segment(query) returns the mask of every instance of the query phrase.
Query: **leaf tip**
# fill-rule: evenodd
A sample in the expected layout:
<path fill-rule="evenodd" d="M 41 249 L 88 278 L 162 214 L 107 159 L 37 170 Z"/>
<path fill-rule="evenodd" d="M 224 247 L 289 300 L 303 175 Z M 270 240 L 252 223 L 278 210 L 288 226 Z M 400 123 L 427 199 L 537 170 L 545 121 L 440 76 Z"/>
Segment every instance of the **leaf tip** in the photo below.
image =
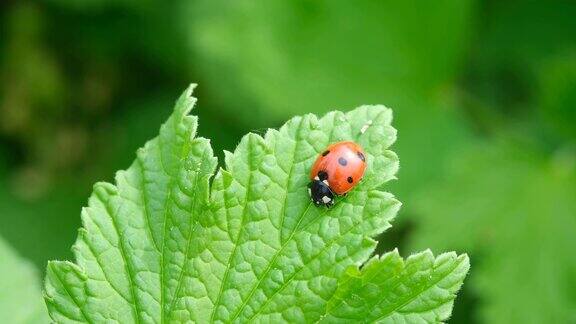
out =
<path fill-rule="evenodd" d="M 193 96 L 193 93 L 197 85 L 198 84 L 192 83 L 188 87 L 182 94 L 178 100 L 175 106 L 175 111 L 176 115 L 182 117 L 188 114 L 193 108 L 197 100 L 197 98 Z"/>

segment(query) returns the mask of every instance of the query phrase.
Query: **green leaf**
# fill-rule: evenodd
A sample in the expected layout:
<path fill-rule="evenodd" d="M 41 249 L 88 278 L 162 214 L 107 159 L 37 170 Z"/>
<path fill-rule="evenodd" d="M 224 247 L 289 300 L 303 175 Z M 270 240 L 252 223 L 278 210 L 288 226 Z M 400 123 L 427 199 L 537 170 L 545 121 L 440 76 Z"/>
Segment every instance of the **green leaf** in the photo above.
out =
<path fill-rule="evenodd" d="M 426 246 L 435 249 L 453 248 L 465 250 L 476 260 L 474 270 L 464 291 L 470 298 L 480 301 L 470 316 L 487 323 L 572 323 L 576 318 L 576 255 L 574 251 L 574 231 L 576 223 L 576 157 L 573 152 L 557 152 L 553 159 L 542 158 L 539 152 L 505 137 L 498 145 L 483 143 L 476 146 L 453 162 L 453 170 L 447 175 L 445 183 L 428 188 L 417 202 L 418 212 L 415 216 L 420 220 L 420 224 L 411 236 L 412 249 L 420 249 Z"/>
<path fill-rule="evenodd" d="M 469 261 L 466 255 L 458 256 L 454 253 L 443 254 L 436 258 L 428 251 L 411 256 L 405 262 L 399 255 L 396 250 L 379 257 L 375 257 L 368 261 L 361 271 L 356 268 L 351 268 L 346 274 L 334 297 L 328 305 L 328 316 L 323 319 L 328 322 L 348 322 L 352 321 L 365 322 L 390 322 L 394 323 L 405 322 L 413 323 L 422 322 L 439 322 L 447 320 L 451 313 L 456 293 L 459 289 L 469 269 Z"/>
<path fill-rule="evenodd" d="M 203 73 L 210 89 L 220 89 L 224 81 L 229 92 L 217 94 L 218 100 L 222 100 L 221 106 L 232 113 L 245 108 L 251 109 L 256 115 L 245 114 L 236 118 L 254 124 L 255 120 L 265 122 L 285 117 L 292 113 L 325 112 L 332 108 L 384 100 L 402 100 L 406 104 L 398 108 L 421 114 L 409 117 L 417 118 L 422 114 L 430 115 L 432 97 L 429 92 L 450 82 L 458 70 L 459 54 L 465 47 L 467 34 L 473 15 L 474 1 L 455 1 L 444 0 L 415 4 L 399 0 L 381 2 L 367 1 L 272 1 L 265 2 L 250 0 L 230 3 L 222 0 L 202 0 L 185 3 L 177 15 L 189 36 L 185 41 L 193 51 L 191 58 L 208 64 L 193 64 L 195 73 Z M 425 99 L 416 105 L 413 101 L 415 97 Z M 451 113 L 443 106 L 440 113 Z"/>
<path fill-rule="evenodd" d="M 0 237 L 0 278 L 0 320 L 1 323 L 46 323 L 49 319 L 46 313 L 45 306 L 42 302 L 42 298 L 38 274 L 32 266 L 25 261 L 19 258 L 9 245 Z"/>
<path fill-rule="evenodd" d="M 210 97 L 212 107 L 234 116 L 234 120 L 246 129 L 262 128 L 296 114 L 314 113 L 323 114 L 336 108 L 353 107 L 359 104 L 384 102 L 395 107 L 396 127 L 405 130 L 396 148 L 403 161 L 402 181 L 394 184 L 395 194 L 407 200 L 411 199 L 414 189 L 442 177 L 440 171 L 445 165 L 447 157 L 460 149 L 470 135 L 453 95 L 459 91 L 450 90 L 461 70 L 462 53 L 466 51 L 476 8 L 472 0 L 447 0 L 415 3 L 401 0 L 383 1 L 256 1 L 197 0 L 184 2 L 177 14 L 188 35 L 184 43 L 192 50 L 190 58 L 194 73 L 200 73 L 205 83 L 203 88 Z"/>
<path fill-rule="evenodd" d="M 46 280 L 47 303 L 52 317 L 56 322 L 96 322 L 114 320 L 124 323 L 139 322 L 238 322 L 317 321 L 327 314 L 327 307 L 339 286 L 339 281 L 349 267 L 358 267 L 373 254 L 376 243 L 372 238 L 387 228 L 401 205 L 392 195 L 382 190 L 386 182 L 393 179 L 398 167 L 397 155 L 387 149 L 395 141 L 396 131 L 390 125 L 392 117 L 391 110 L 382 106 L 362 106 L 348 113 L 332 112 L 320 119 L 313 115 L 293 118 L 278 130 L 268 130 L 264 136 L 249 134 L 243 138 L 234 152 L 225 152 L 225 168 L 219 169 L 210 184 L 217 163 L 208 140 L 196 137 L 197 119 L 188 115 L 194 103 L 191 86 L 178 101 L 174 113 L 161 128 L 160 136 L 145 145 L 130 168 L 117 174 L 116 185 L 101 183 L 96 185 L 88 206 L 82 213 L 83 227 L 74 248 L 76 262 L 49 262 Z M 332 209 L 314 207 L 306 190 L 309 169 L 317 155 L 331 142 L 353 139 L 365 148 L 369 165 L 363 181 L 345 197 L 340 197 Z M 426 293 L 408 288 L 404 293 L 427 297 Z"/>

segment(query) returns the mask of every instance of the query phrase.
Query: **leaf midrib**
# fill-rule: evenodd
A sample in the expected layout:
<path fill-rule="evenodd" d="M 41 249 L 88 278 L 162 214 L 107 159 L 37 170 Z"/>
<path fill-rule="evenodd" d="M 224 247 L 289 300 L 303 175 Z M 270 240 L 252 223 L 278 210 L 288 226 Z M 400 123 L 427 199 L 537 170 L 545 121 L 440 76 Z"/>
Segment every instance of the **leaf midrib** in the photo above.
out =
<path fill-rule="evenodd" d="M 186 251 L 184 255 L 185 257 L 184 263 L 177 282 L 177 288 L 171 302 L 170 306 L 167 311 L 167 314 L 169 317 L 173 309 L 178 298 L 179 294 L 182 284 L 183 278 L 187 268 L 188 263 L 187 260 L 190 250 L 191 243 L 194 232 L 195 233 L 199 223 L 197 219 L 193 219 L 191 222 L 195 221 L 192 227 L 189 231 L 190 233 L 188 237 L 187 242 Z M 191 211 L 194 211 L 196 204 L 196 194 L 197 190 L 193 190 Z M 194 187 L 196 187 L 199 178 L 199 174 L 195 174 Z M 162 320 L 164 321 L 164 317 Z"/>
<path fill-rule="evenodd" d="M 149 202 L 146 191 L 146 170 L 145 165 L 143 159 L 136 158 L 140 165 L 140 173 L 141 173 L 144 190 L 142 190 L 142 195 L 144 202 L 144 207 L 145 217 L 149 234 L 151 238 L 155 248 L 158 252 L 160 257 L 160 315 L 161 323 L 164 323 L 164 263 L 164 249 L 163 251 L 164 243 L 164 238 L 163 236 L 162 249 L 160 249 L 152 231 L 150 219 L 151 214 L 148 206 Z M 163 170 L 166 170 L 163 160 L 162 151 L 162 146 L 160 138 L 158 140 L 158 148 L 160 152 L 160 156 L 159 160 Z M 170 189 L 165 206 L 166 206 L 172 194 Z M 172 185 L 172 178 L 169 184 L 169 189 Z"/>
<path fill-rule="evenodd" d="M 241 313 L 251 299 L 253 295 L 259 287 L 270 271 L 275 263 L 277 258 L 279 257 L 292 238 L 308 211 L 311 205 L 310 202 L 301 214 L 297 223 L 292 230 L 285 242 L 282 242 L 282 233 L 284 221 L 286 217 L 286 208 L 289 192 L 287 188 L 282 209 L 282 216 L 279 228 L 279 236 L 282 247 L 277 251 L 260 277 L 257 282 L 250 291 L 250 292 L 238 310 L 234 314 L 230 321 L 233 322 Z M 286 186 L 288 189 L 295 164 L 294 160 L 301 141 L 297 138 L 295 142 L 295 146 L 293 152 L 289 171 L 287 174 L 287 184 Z M 305 117 L 301 117 L 296 133 L 296 137 L 300 135 Z M 303 163 L 308 160 L 299 162 Z"/>
<path fill-rule="evenodd" d="M 162 247 L 160 251 L 156 242 L 150 226 L 150 233 L 156 248 L 160 255 L 160 315 L 161 323 L 165 322 L 166 314 L 164 310 L 164 302 L 166 298 L 165 293 L 166 286 L 165 281 L 165 271 L 164 273 L 165 262 L 166 231 L 168 220 L 168 205 L 172 199 L 175 180 L 173 179 L 178 175 L 172 176 L 169 172 L 164 161 L 163 148 L 165 147 L 162 140 L 162 134 L 158 138 L 159 161 L 162 169 L 170 179 L 167 187 L 168 189 L 168 195 L 164 204 L 162 242 Z M 145 209 L 147 215 L 147 221 L 149 222 L 148 206 L 146 204 Z M 181 152 L 180 159 L 182 159 L 183 153 Z M 142 169 L 143 175 L 145 170 L 143 166 Z M 145 190 L 142 196 L 146 197 Z M 174 127 L 175 135 L 177 127 Z M 184 145 L 182 151 L 184 151 Z"/>
<path fill-rule="evenodd" d="M 282 244 L 281 249 L 278 250 L 260 278 L 257 284 L 251 291 L 239 310 L 235 314 L 231 321 L 234 321 L 241 313 L 241 312 L 247 305 L 253 295 L 260 286 L 264 279 L 272 268 L 276 260 L 281 254 L 298 230 L 312 203 L 309 203 L 307 207 L 300 217 L 298 222 L 291 232 L 291 233 L 287 240 Z M 299 269 L 280 287 L 263 303 L 249 320 L 250 321 L 260 314 L 261 310 L 280 292 L 283 291 L 296 275 L 306 268 L 306 266 L 304 266 Z M 305 227 L 300 229 L 300 232 L 308 228 L 308 226 L 312 225 L 326 213 L 326 209 L 323 209 L 316 218 L 308 223 Z M 290 179 L 294 164 L 295 156 L 298 146 L 301 142 L 297 137 L 295 148 L 293 154 L 292 162 L 288 179 Z M 301 119 L 296 132 L 296 137 L 300 134 L 305 117 L 304 115 Z M 331 129 L 329 137 L 330 141 L 334 141 L 334 127 L 331 127 Z M 310 260 L 312 260 L 321 255 L 328 249 L 325 247 Z M 338 118 L 337 113 L 333 113 L 332 123 L 334 126 Z M 288 189 L 285 196 L 285 201 L 282 209 L 285 211 L 286 201 L 288 194 Z M 337 238 L 329 243 L 328 246 L 337 241 Z M 285 213 L 283 213 L 282 222 L 285 218 Z M 345 234 L 349 233 L 351 229 L 345 233 Z M 280 235 L 282 230 L 280 226 Z"/>
<path fill-rule="evenodd" d="M 258 282 L 251 291 L 247 298 L 245 300 L 241 307 L 235 314 L 231 321 L 232 322 L 240 315 L 242 311 L 248 303 L 253 295 L 260 286 L 264 279 L 268 274 L 272 268 L 276 261 L 276 260 L 281 254 L 284 250 L 289 244 L 293 236 L 295 235 L 297 227 L 300 225 L 305 216 L 312 205 L 312 202 L 310 202 L 300 218 L 300 219 L 296 225 L 290 236 L 282 246 L 280 250 L 276 253 L 261 277 Z M 276 291 L 273 295 L 276 295 Z M 261 306 L 259 309 L 263 307 Z"/>
<path fill-rule="evenodd" d="M 295 277 L 307 268 L 305 265 L 296 271 L 287 279 L 285 283 L 274 292 L 258 309 L 253 316 L 251 316 L 248 322 L 252 321 L 256 316 L 260 314 L 263 309 L 272 301 L 275 296 L 286 288 L 292 281 Z M 311 258 L 308 261 L 312 261 L 321 256 L 330 248 L 332 247 L 333 243 L 337 242 L 355 229 L 359 225 L 363 222 L 357 222 L 346 231 L 335 237 L 336 238 L 326 243 L 323 249 L 322 249 Z M 305 226 L 302 230 L 307 229 L 310 225 L 315 223 L 318 220 L 322 218 L 327 211 L 328 210 L 324 210 L 312 221 Z"/>
<path fill-rule="evenodd" d="M 172 312 L 178 297 L 181 288 L 184 275 L 188 266 L 187 258 L 190 251 L 190 248 L 193 235 L 195 233 L 199 223 L 197 218 L 191 220 L 189 235 L 187 241 L 184 263 L 177 282 L 177 287 L 174 295 L 168 309 L 164 313 L 164 305 L 161 303 L 162 311 L 161 323 L 165 323 L 167 317 L 169 318 Z M 163 230 L 164 234 L 164 238 L 162 248 L 162 265 L 161 269 L 163 275 L 164 273 L 164 258 L 166 243 L 166 231 L 168 220 L 168 213 L 165 214 L 164 221 L 164 226 Z M 173 177 L 170 182 L 170 192 L 166 204 L 166 206 L 172 198 L 175 185 L 179 186 L 177 180 L 176 182 Z M 198 190 L 193 190 L 191 198 L 192 199 L 191 212 L 194 212 L 197 203 L 196 194 Z M 194 185 L 191 187 L 195 188 L 201 175 L 200 169 L 194 176 Z M 185 144 L 180 155 L 180 161 L 185 161 L 184 156 L 187 148 Z M 162 283 L 161 287 L 163 293 L 165 287 L 164 277 L 162 279 Z M 201 160 L 205 158 L 207 153 L 206 150 L 203 150 Z M 167 205 L 164 210 L 168 210 Z M 164 165 L 162 161 L 162 165 Z"/>
<path fill-rule="evenodd" d="M 253 153 L 251 149 L 252 136 L 248 135 L 248 141 L 247 145 L 249 149 L 249 154 L 247 154 L 247 163 L 250 170 L 248 180 L 246 186 L 246 195 L 245 200 L 242 211 L 241 222 L 237 237 L 236 238 L 234 244 L 234 248 L 228 259 L 224 276 L 219 291 L 217 298 L 212 310 L 209 322 L 214 322 L 214 317 L 221 302 L 221 300 L 228 278 L 231 267 L 231 260 L 235 257 L 238 246 L 239 241 L 244 231 L 247 212 L 246 212 L 250 199 L 249 199 L 251 190 L 250 189 L 253 179 L 252 165 Z"/>

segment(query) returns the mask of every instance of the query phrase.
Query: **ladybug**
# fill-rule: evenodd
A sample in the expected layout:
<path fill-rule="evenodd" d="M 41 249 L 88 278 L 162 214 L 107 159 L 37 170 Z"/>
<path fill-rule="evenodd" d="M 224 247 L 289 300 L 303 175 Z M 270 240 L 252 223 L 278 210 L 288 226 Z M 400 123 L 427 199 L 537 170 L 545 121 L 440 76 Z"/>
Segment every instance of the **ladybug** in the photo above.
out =
<path fill-rule="evenodd" d="M 310 182 L 308 186 L 308 190 L 310 197 L 314 204 L 318 206 L 323 205 L 329 207 L 333 205 L 335 195 L 344 195 L 360 182 L 364 174 L 366 167 L 366 156 L 363 149 L 356 143 L 349 141 L 343 141 L 328 146 L 318 157 L 312 167 L 310 174 Z"/>

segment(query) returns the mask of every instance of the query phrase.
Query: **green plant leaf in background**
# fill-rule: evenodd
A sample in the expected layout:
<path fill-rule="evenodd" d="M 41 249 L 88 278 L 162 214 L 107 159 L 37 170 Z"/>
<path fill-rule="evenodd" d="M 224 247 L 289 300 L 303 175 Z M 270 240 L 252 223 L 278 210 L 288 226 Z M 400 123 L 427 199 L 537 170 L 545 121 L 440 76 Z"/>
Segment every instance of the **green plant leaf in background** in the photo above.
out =
<path fill-rule="evenodd" d="M 47 323 L 49 319 L 46 312 L 46 307 L 42 301 L 41 286 L 39 282 L 37 274 L 33 266 L 20 258 L 4 240 L 0 237 L 0 278 L 0 319 L 0 323 Z"/>
<path fill-rule="evenodd" d="M 197 70 L 201 71 L 210 84 L 226 82 L 231 90 L 217 97 L 225 101 L 222 106 L 233 111 L 246 107 L 237 97 L 243 92 L 257 102 L 258 115 L 238 116 L 252 122 L 256 118 L 267 122 L 285 119 L 290 113 L 325 112 L 336 107 L 385 100 L 395 100 L 393 104 L 436 91 L 438 87 L 449 81 L 457 70 L 456 60 L 468 28 L 473 1 L 460 1 L 442 0 L 431 3 L 398 0 L 379 2 L 361 0 L 353 2 L 339 0 L 331 1 L 316 1 L 264 2 L 245 0 L 230 3 L 222 0 L 186 2 L 178 14 L 189 33 L 188 42 L 196 62 L 209 62 L 209 64 L 191 64 Z M 406 106 L 401 109 L 427 111 L 431 109 L 429 96 L 427 102 L 414 106 Z M 219 87 L 206 87 L 215 90 Z"/>
<path fill-rule="evenodd" d="M 552 159 L 543 158 L 535 151 L 526 146 L 505 138 L 497 146 L 479 145 L 458 159 L 444 184 L 433 186 L 426 191 L 427 195 L 417 206 L 421 220 L 412 237 L 412 249 L 417 250 L 425 246 L 438 250 L 447 247 L 467 250 L 472 256 L 479 255 L 478 260 L 468 286 L 471 297 L 481 298 L 482 303 L 474 313 L 477 320 L 486 323 L 569 323 L 576 321 L 576 258 L 573 242 L 576 226 L 576 160 L 573 154 L 560 152 Z"/>
<path fill-rule="evenodd" d="M 442 255 L 436 261 L 429 252 L 409 258 L 406 264 L 394 253 L 373 260 L 362 270 L 358 269 L 373 253 L 376 242 L 371 238 L 388 228 L 400 205 L 392 195 L 381 190 L 386 182 L 393 178 L 398 168 L 398 158 L 387 148 L 395 141 L 395 130 L 390 125 L 392 111 L 382 106 L 364 106 L 347 113 L 333 112 L 318 120 L 314 115 L 293 118 L 278 130 L 269 130 L 263 138 L 252 133 L 244 137 L 234 152 L 225 154 L 225 169 L 218 170 L 210 186 L 210 181 L 217 164 L 208 140 L 196 137 L 197 118 L 187 115 L 196 100 L 191 97 L 192 86 L 178 101 L 174 113 L 161 128 L 160 136 L 146 144 L 131 167 L 117 174 L 116 184 L 98 183 L 82 215 L 83 226 L 74 248 L 77 263 L 54 261 L 49 263 L 46 278 L 46 301 L 52 317 L 57 322 L 87 322 L 113 320 L 125 323 L 134 322 L 195 321 L 199 322 L 294 321 L 336 321 L 340 308 L 328 307 L 341 302 L 349 312 L 354 312 L 356 294 L 380 306 L 374 308 L 372 316 L 399 320 L 420 319 L 444 320 L 449 315 L 454 294 L 466 275 L 468 264 L 467 256 Z M 308 169 L 319 152 L 330 143 L 340 140 L 354 140 L 365 148 L 369 165 L 363 182 L 331 209 L 315 208 L 307 196 Z M 372 285 L 396 299 L 379 300 L 381 296 L 370 295 Z M 365 272 L 366 285 L 350 279 L 350 274 Z M 371 125 L 364 133 L 360 130 L 367 124 Z M 398 285 L 388 287 L 388 281 Z"/>
<path fill-rule="evenodd" d="M 453 99 L 450 85 L 456 77 L 473 16 L 474 1 L 442 0 L 433 2 L 395 0 L 389 1 L 301 1 L 265 2 L 246 0 L 233 2 L 218 0 L 185 2 L 177 15 L 187 29 L 192 71 L 202 74 L 207 96 L 222 110 L 234 115 L 236 120 L 255 129 L 278 123 L 291 115 L 311 112 L 321 114 L 336 108 L 356 106 L 360 104 L 385 102 L 395 108 L 396 128 L 414 130 L 403 134 L 397 145 L 397 151 L 403 158 L 402 181 L 394 184 L 395 192 L 407 205 L 408 217 L 414 189 L 437 178 L 444 166 L 444 162 L 469 135 Z M 226 94 L 219 90 L 223 87 L 227 89 Z M 422 163 L 422 156 L 426 156 L 426 163 Z"/>
<path fill-rule="evenodd" d="M 69 258 L 69 253 L 60 248 L 70 245 L 77 224 L 76 207 L 97 179 L 105 179 L 132 158 L 134 142 L 144 142 L 140 137 L 159 123 L 156 113 L 143 112 L 144 107 L 174 96 L 173 89 L 192 79 L 202 79 L 202 101 L 212 109 L 201 110 L 201 133 L 211 138 L 218 157 L 223 149 L 233 150 L 242 134 L 250 130 L 279 125 L 290 116 L 309 112 L 319 114 L 340 107 L 354 107 L 361 103 L 387 102 L 395 107 L 396 128 L 407 129 L 395 149 L 403 158 L 402 181 L 394 184 L 394 192 L 407 204 L 402 219 L 408 219 L 413 189 L 440 175 L 443 163 L 458 142 L 466 139 L 462 121 L 457 118 L 450 87 L 459 66 L 474 8 L 473 1 L 440 0 L 432 4 L 396 0 L 376 3 L 372 1 L 325 1 L 261 2 L 246 0 L 231 3 L 224 1 L 175 1 L 171 2 L 94 0 L 86 1 L 53 0 L 40 3 L 11 2 L 0 15 L 0 24 L 6 23 L 7 37 L 0 37 L 0 45 L 9 55 L 0 55 L 6 79 L 6 98 L 19 97 L 12 109 L 25 119 L 4 118 L 8 125 L 22 125 L 18 134 L 0 134 L 0 142 L 11 144 L 6 157 L 13 160 L 5 180 L 5 194 L 0 192 L 0 214 L 20 213 L 21 217 L 0 218 L 0 233 L 41 268 L 49 258 Z M 50 64 L 41 64 L 45 82 L 12 82 L 32 74 L 23 72 L 38 70 L 38 55 Z M 48 244 L 39 249 L 17 233 L 31 230 Z M 143 113 L 134 121 L 127 115 Z M 115 128 L 127 137 L 114 133 Z M 50 107 L 49 117 L 43 113 Z"/>

